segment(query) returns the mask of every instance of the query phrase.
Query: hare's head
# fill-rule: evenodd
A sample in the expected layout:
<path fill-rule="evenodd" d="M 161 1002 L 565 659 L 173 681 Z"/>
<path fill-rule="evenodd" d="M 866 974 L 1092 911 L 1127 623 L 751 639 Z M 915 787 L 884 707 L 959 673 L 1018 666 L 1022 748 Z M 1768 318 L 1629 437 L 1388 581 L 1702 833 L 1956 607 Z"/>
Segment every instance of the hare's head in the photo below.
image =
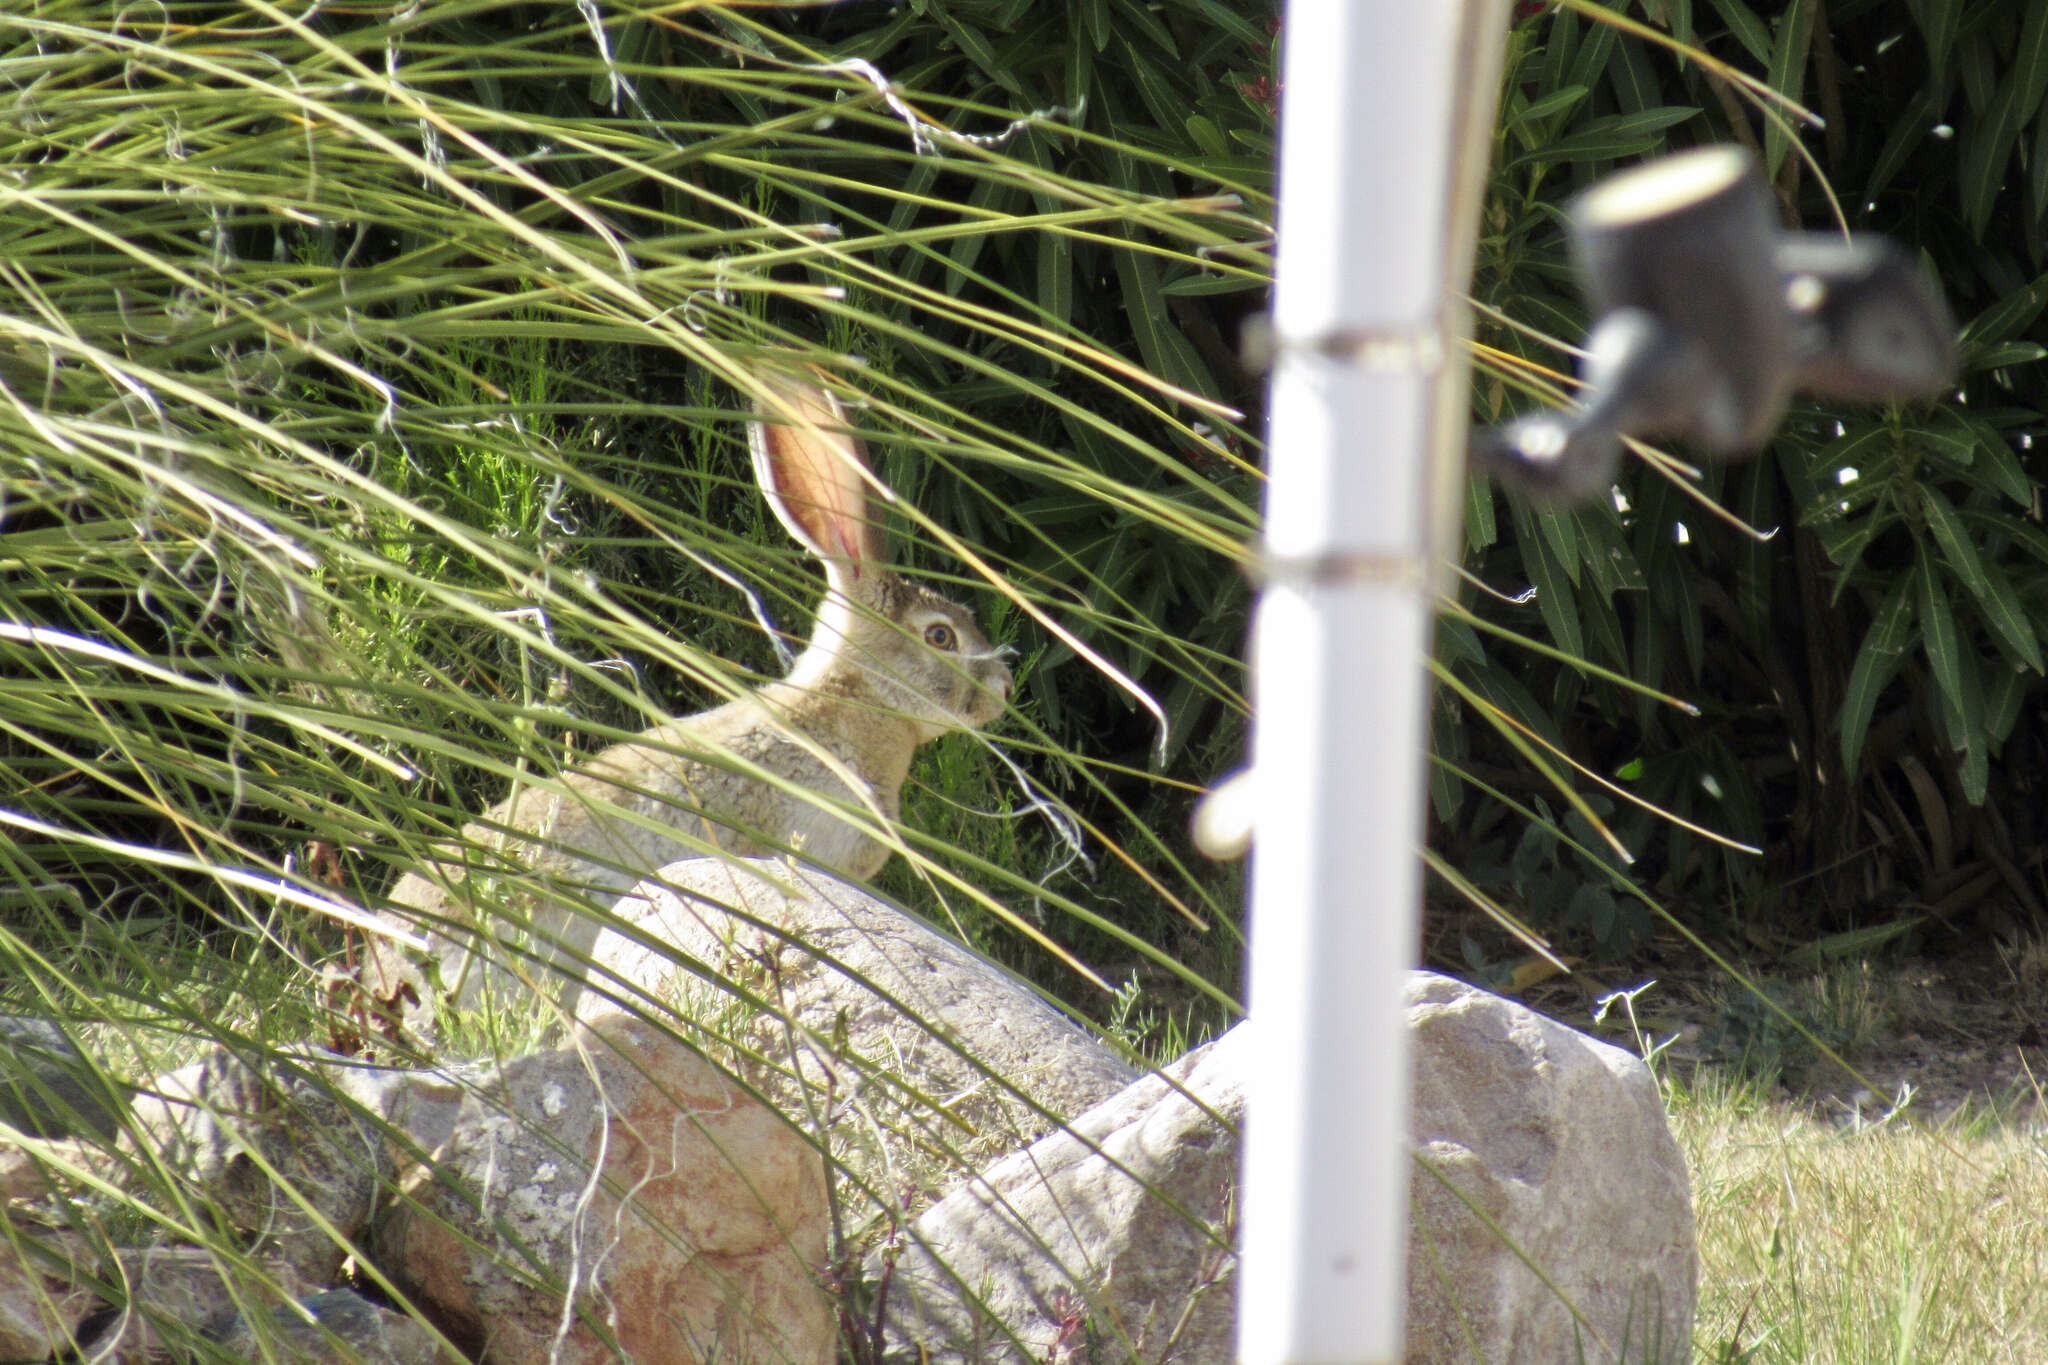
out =
<path fill-rule="evenodd" d="M 897 575 L 889 568 L 879 515 L 879 502 L 861 443 L 847 431 L 841 406 L 829 392 L 808 384 L 774 381 L 749 431 L 756 477 L 772 510 L 792 536 L 826 566 L 827 591 L 810 644 L 789 676 L 792 683 L 874 704 L 914 721 L 924 739 L 954 728 L 980 728 L 1000 715 L 1012 687 L 1010 671 L 966 608 Z"/>

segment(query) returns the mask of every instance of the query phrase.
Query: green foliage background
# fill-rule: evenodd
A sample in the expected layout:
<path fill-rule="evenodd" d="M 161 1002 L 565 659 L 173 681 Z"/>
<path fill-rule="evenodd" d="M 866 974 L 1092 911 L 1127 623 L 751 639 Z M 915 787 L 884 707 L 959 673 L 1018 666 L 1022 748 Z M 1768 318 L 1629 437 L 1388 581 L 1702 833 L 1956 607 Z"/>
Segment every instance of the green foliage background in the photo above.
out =
<path fill-rule="evenodd" d="M 6 268 L 4 602 L 10 660 L 8 897 L 33 943 L 266 917 L 212 867 L 249 866 L 302 883 L 309 840 L 342 851 L 349 895 L 367 897 L 527 765 L 705 701 L 777 665 L 739 595 L 691 555 L 769 586 L 768 614 L 798 630 L 813 590 L 748 487 L 733 416 L 758 347 L 814 347 L 873 395 L 878 460 L 905 500 L 906 561 L 971 588 L 979 575 L 924 532 L 924 519 L 979 549 L 1006 586 L 980 600 L 1027 662 L 1015 726 L 1031 788 L 960 740 L 936 748 L 911 796 L 911 825 L 965 854 L 972 890 L 899 860 L 886 888 L 1068 992 L 1073 974 L 1005 926 L 1055 915 L 1045 937 L 1108 974 L 1234 990 L 1236 874 L 1191 862 L 1182 834 L 1192 799 L 1243 747 L 1241 548 L 1255 533 L 1259 377 L 1237 345 L 1267 279 L 1278 18 L 1252 4 L 988 3 L 600 10 L 601 29 L 555 7 L 444 7 L 299 16 L 266 7 L 174 6 L 148 22 L 80 0 L 7 20 Z M 2033 498 L 2038 427 L 2048 20 L 2025 3 L 1518 5 L 1474 297 L 1482 309 L 1478 419 L 1559 397 L 1584 316 L 1562 257 L 1560 207 L 1607 167 L 1667 148 L 1737 138 L 1764 157 L 1788 223 L 1887 231 L 1921 247 L 1968 326 L 1960 400 L 1902 412 L 1800 410 L 1760 460 L 1705 472 L 1704 492 L 1761 536 L 1715 517 L 1663 474 L 1632 464 L 1623 509 L 1541 512 L 1475 487 L 1466 556 L 1473 580 L 1525 602 L 1470 591 L 1442 628 L 1433 844 L 1443 863 L 1565 946 L 1621 951 L 1653 931 L 1645 894 L 1701 930 L 1808 939 L 1838 931 L 2042 917 L 2032 781 L 2048 550 Z M 1766 851 L 1732 849 L 1582 779 L 1571 779 L 1638 862 L 1625 867 L 1584 819 L 1504 736 L 1506 715 L 1651 806 Z M 1705 708 L 1697 718 L 1480 627 L 1501 627 Z M 1492 944 L 1436 939 L 1437 955 L 1488 966 Z M 1042 792 L 1066 809 L 1075 834 L 1029 810 Z M 181 868 L 138 862 L 137 849 L 176 850 Z"/>
<path fill-rule="evenodd" d="M 1248 0 L 947 0 L 830 6 L 168 3 L 40 0 L 0 15 L 0 1010 L 100 1021 L 180 1047 L 332 1038 L 314 973 L 347 943 L 336 916 L 375 898 L 509 784 L 779 670 L 769 630 L 803 633 L 817 580 L 758 504 L 740 428 L 763 359 L 804 356 L 859 396 L 905 567 L 969 598 L 1018 656 L 1022 691 L 993 748 L 956 736 L 926 750 L 906 797 L 909 841 L 881 889 L 1014 965 L 1148 1055 L 1170 1055 L 1235 1011 L 1241 871 L 1194 860 L 1183 832 L 1195 797 L 1243 752 L 1247 548 L 1257 537 L 1261 376 L 1238 345 L 1270 277 L 1278 12 Z M 1700 489 L 1631 461 L 1616 504 L 1556 513 L 1471 488 L 1462 585 L 1439 630 L 1431 856 L 1441 875 L 1430 956 L 1505 975 L 1524 951 L 1459 908 L 1474 894 L 1571 952 L 1625 953 L 1672 920 L 1715 941 L 1829 952 L 2046 927 L 2040 768 L 2048 548 L 2039 502 L 2048 267 L 2048 8 L 2022 0 L 1659 0 L 1614 7 L 1517 4 L 1478 267 L 1477 421 L 1562 398 L 1585 318 L 1562 251 L 1562 206 L 1613 166 L 1666 149 L 1735 138 L 1764 159 L 1787 224 L 1889 232 L 1918 247 L 1967 325 L 1956 399 L 1890 412 L 1801 407 L 1757 460 L 1703 470 Z"/>
<path fill-rule="evenodd" d="M 362 901 L 527 767 L 709 701 L 777 665 L 738 594 L 709 565 L 766 585 L 769 615 L 800 631 L 816 589 L 752 494 L 739 427 L 750 364 L 767 349 L 813 353 L 871 400 L 880 473 L 900 492 L 906 565 L 973 585 L 926 529 L 958 535 L 1003 577 L 984 614 L 1025 656 L 1011 736 L 1032 776 L 1021 790 L 962 741 L 941 747 L 912 793 L 912 820 L 978 869 L 973 887 L 906 868 L 891 889 L 999 947 L 994 918 L 1062 911 L 1084 957 L 1150 955 L 1166 921 L 1223 926 L 1207 967 L 1228 977 L 1232 878 L 1184 866 L 1178 833 L 1195 779 L 1237 746 L 1244 712 L 1234 645 L 1246 594 L 1228 558 L 1251 531 L 1254 481 L 1229 393 L 1170 317 L 1206 322 L 1257 285 L 1266 203 L 1245 184 L 1270 112 L 1236 91 L 1271 62 L 1265 30 L 1209 5 L 1093 38 L 1025 76 L 974 35 L 1024 9 L 855 26 L 856 10 L 605 10 L 602 31 L 561 7 L 439 7 L 306 18 L 264 7 L 175 6 L 147 23 L 81 3 L 6 21 L 15 179 L 0 236 L 8 294 L 4 602 L 11 679 L 9 897 L 43 927 L 26 941 L 270 918 L 212 870 L 231 864 L 325 895 L 305 870 L 313 846 Z M 1190 135 L 1133 141 L 1125 63 L 1172 54 L 1178 69 L 1152 96 L 1210 102 L 1202 137 L 1239 150 L 1208 168 Z M 1016 817 L 1043 794 L 1072 811 L 1057 822 Z M 1001 51 L 1055 51 L 1026 31 Z M 1203 34 L 1192 66 L 1173 28 Z M 175 849 L 172 873 L 139 859 Z"/>
<path fill-rule="evenodd" d="M 1490 217 L 1476 286 L 1484 343 L 1519 361 L 1560 368 L 1552 340 L 1581 336 L 1584 318 L 1559 250 L 1558 206 L 1617 159 L 1703 142 L 1741 140 L 1765 161 L 1787 226 L 1885 232 L 1917 247 L 1964 322 L 1963 374 L 1954 401 L 1889 411 L 1799 407 L 1760 459 L 1704 471 L 1703 492 L 1742 524 L 1720 518 L 1665 476 L 1635 462 L 1620 485 L 1625 508 L 1546 514 L 1480 495 L 1467 524 L 1476 579 L 1496 589 L 1538 588 L 1528 604 L 1468 593 L 1472 611 L 1703 708 L 1699 718 L 1450 624 L 1441 637 L 1443 658 L 1486 699 L 1658 809 L 1763 849 L 1739 852 L 1588 786 L 1637 864 L 1614 871 L 1707 934 L 1738 934 L 1765 948 L 1812 941 L 1858 950 L 1903 934 L 1934 944 L 2042 924 L 2041 826 L 2033 798 L 2048 570 L 2037 495 L 2044 402 L 2036 325 L 2048 288 L 2041 270 L 2048 14 L 2029 4 L 1673 2 L 1614 11 L 1572 4 L 1524 17 L 1511 39 Z M 1534 923 L 1610 949 L 1642 941 L 1655 921 L 1630 895 L 1588 884 L 1583 865 L 1476 787 L 1530 802 L 1556 801 L 1467 710 L 1438 724 L 1439 749 L 1473 784 L 1439 783 L 1439 854 L 1483 884 L 1520 898 Z M 1515 362 L 1475 385 L 1485 421 L 1556 387 Z M 1825 128 L 1754 92 L 1760 83 L 1822 116 Z"/>

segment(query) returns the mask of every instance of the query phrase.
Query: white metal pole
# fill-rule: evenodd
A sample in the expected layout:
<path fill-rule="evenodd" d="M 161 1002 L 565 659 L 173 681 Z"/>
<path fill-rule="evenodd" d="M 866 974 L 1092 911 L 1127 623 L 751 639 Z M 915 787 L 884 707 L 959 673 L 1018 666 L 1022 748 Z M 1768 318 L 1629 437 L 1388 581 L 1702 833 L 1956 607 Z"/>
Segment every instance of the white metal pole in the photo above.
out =
<path fill-rule="evenodd" d="M 1461 306 L 1497 84 L 1506 0 L 1293 0 L 1285 17 L 1278 256 L 1265 539 L 1268 584 L 1254 629 L 1256 849 L 1252 878 L 1250 1004 L 1261 1060 L 1251 1082 L 1243 1190 L 1238 1353 L 1241 1365 L 1360 1365 L 1401 1359 L 1407 1224 L 1409 1075 L 1402 988 L 1417 945 L 1426 726 L 1425 670 L 1442 513 L 1463 462 L 1446 445 L 1465 440 Z"/>

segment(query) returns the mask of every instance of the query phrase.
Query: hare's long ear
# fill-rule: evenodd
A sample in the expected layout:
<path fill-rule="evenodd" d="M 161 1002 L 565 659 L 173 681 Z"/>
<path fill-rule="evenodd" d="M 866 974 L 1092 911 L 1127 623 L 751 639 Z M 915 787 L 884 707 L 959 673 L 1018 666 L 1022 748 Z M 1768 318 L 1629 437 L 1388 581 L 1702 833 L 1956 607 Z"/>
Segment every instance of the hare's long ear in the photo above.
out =
<path fill-rule="evenodd" d="M 748 427 L 756 479 L 777 518 L 798 542 L 825 564 L 831 585 L 845 592 L 864 577 L 887 569 L 878 505 L 862 475 L 867 468 L 862 443 L 844 431 L 846 421 L 840 404 L 828 391 L 811 384 L 769 378 L 766 397 L 756 404 L 757 417 Z"/>

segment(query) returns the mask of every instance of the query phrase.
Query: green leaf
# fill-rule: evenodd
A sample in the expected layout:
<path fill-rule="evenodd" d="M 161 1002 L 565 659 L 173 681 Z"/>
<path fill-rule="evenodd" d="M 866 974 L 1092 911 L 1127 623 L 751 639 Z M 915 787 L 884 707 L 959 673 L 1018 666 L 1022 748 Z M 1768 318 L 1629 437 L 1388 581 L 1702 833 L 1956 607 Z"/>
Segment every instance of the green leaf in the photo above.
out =
<path fill-rule="evenodd" d="M 1837 601 L 1850 580 L 1848 570 L 1854 568 L 1884 528 L 1885 522 L 1893 519 L 1871 516 L 1854 523 L 1845 522 L 1818 531 L 1830 563 L 1840 569 L 1831 601 Z"/>
<path fill-rule="evenodd" d="M 1224 158 L 1230 154 L 1229 146 L 1221 130 L 1212 119 L 1200 114 L 1193 114 L 1185 120 L 1184 126 L 1191 140 L 1209 157 Z"/>
<path fill-rule="evenodd" d="M 2008 294 L 1985 309 L 1963 327 L 1961 336 L 1966 370 L 1971 367 L 1975 356 L 1979 351 L 2004 342 L 2027 329 L 2048 305 L 2048 273 L 2036 278 L 2024 289 Z"/>
<path fill-rule="evenodd" d="M 1554 744 L 1560 743 L 1562 737 L 1556 715 L 1548 708 L 1538 703 L 1524 682 L 1495 663 L 1472 672 L 1472 686 L 1489 702 L 1530 730 Z"/>
<path fill-rule="evenodd" d="M 1924 89 L 1918 89 L 1911 94 L 1891 123 L 1891 129 L 1873 164 L 1862 193 L 1866 201 L 1874 201 L 1887 188 L 1914 151 L 1925 143 L 1932 120 L 1932 104 L 1930 94 Z"/>
<path fill-rule="evenodd" d="M 1987 745 L 1979 743 L 1971 743 L 1965 751 L 1964 760 L 1958 770 L 1958 779 L 1965 799 L 1973 806 L 1982 804 L 1988 792 L 1989 768 Z"/>
<path fill-rule="evenodd" d="M 1254 50 L 1271 45 L 1276 39 L 1235 8 L 1218 0 L 1193 0 L 1193 7 L 1201 13 L 1205 22 L 1214 29 L 1232 34 L 1241 45 Z"/>
<path fill-rule="evenodd" d="M 2028 205 L 2035 222 L 2039 222 L 2048 203 L 2048 112 L 2042 112 L 2034 119 L 2034 131 L 2029 158 Z"/>
<path fill-rule="evenodd" d="M 1542 130 L 1535 126 L 1552 117 L 1562 114 L 1577 106 L 1590 91 L 1585 85 L 1572 85 L 1539 97 L 1516 109 L 1506 121 L 1506 127 L 1530 137 L 1540 136 Z"/>
<path fill-rule="evenodd" d="M 1980 115 L 1988 106 L 1995 90 L 1997 69 L 1994 48 L 1981 27 L 1963 37 L 1956 50 L 1954 66 L 1962 81 L 1968 110 L 1974 115 Z"/>
<path fill-rule="evenodd" d="M 1468 623 L 1448 614 L 1440 614 L 1435 625 L 1436 655 L 1447 664 L 1477 666 L 1485 663 L 1486 653 L 1479 635 Z"/>
<path fill-rule="evenodd" d="M 1185 115 L 1187 100 L 1172 84 L 1158 54 L 1143 50 L 1135 43 L 1126 38 L 1124 45 L 1126 56 L 1125 71 L 1158 126 L 1170 128 Z"/>
<path fill-rule="evenodd" d="M 1771 572 L 1772 543 L 1745 535 L 1737 540 L 1734 594 L 1745 625 L 1755 640 L 1768 638 L 1770 631 Z M 1728 508 L 1746 525 L 1768 533 L 1776 513 L 1777 457 L 1767 455 L 1748 464 L 1735 474 Z"/>
<path fill-rule="evenodd" d="M 1537 606 L 1555 644 L 1564 651 L 1575 656 L 1585 654 L 1585 644 L 1571 580 L 1548 538 L 1540 535 L 1524 538 L 1525 564 L 1537 589 Z"/>
<path fill-rule="evenodd" d="M 1922 31 L 1926 43 L 1928 70 L 1940 73 L 1947 72 L 1963 9 L 1963 0 L 1908 0 L 1908 7 Z"/>
<path fill-rule="evenodd" d="M 1965 797 L 1973 805 L 1981 804 L 1987 791 L 1989 774 L 1988 761 L 1989 741 L 1985 729 L 1986 711 L 1979 656 L 1974 649 L 1965 649 L 1958 659 L 1959 689 L 1950 714 L 1945 718 L 1949 726 L 1951 746 L 1964 756 L 1957 775 Z"/>
<path fill-rule="evenodd" d="M 946 274 L 943 287 L 948 295 L 957 297 L 973 274 L 977 261 L 993 239 L 989 233 L 971 232 L 958 236 L 948 249 L 949 269 Z M 981 181 L 969 194 L 966 202 L 978 211 L 974 217 L 981 218 L 1010 214 L 1018 208 L 1024 195 L 1014 185 L 995 179 Z"/>
<path fill-rule="evenodd" d="M 1799 523 L 1816 533 L 1831 563 L 1844 570 L 1854 566 L 1871 542 L 1897 520 L 1896 503 L 1888 494 L 1900 463 L 1899 434 L 1885 421 L 1853 428 L 1812 457 L 1811 473 L 1797 480 L 1814 490 L 1799 512 Z M 1839 481 L 1839 473 L 1854 468 L 1859 476 L 1846 486 Z M 1845 575 L 1837 579 L 1837 593 L 1847 580 Z"/>
<path fill-rule="evenodd" d="M 1621 113 L 1633 113 L 1655 107 L 1661 102 L 1662 90 L 1659 67 L 1640 40 L 1630 37 L 1623 37 L 1618 40 L 1614 61 L 1610 62 L 1608 70 L 1610 85 Z"/>
<path fill-rule="evenodd" d="M 1106 47 L 1116 28 L 1109 12 L 1108 0 L 1073 0 L 1080 12 L 1094 52 L 1100 54 Z"/>
<path fill-rule="evenodd" d="M 1091 41 L 1077 41 L 1067 44 L 1066 78 L 1064 99 L 1071 107 L 1093 99 L 1094 93 L 1094 58 L 1101 52 L 1107 34 L 1090 28 Z M 1076 13 L 1090 18 L 1101 9 L 1100 0 L 1070 0 L 1070 15 Z M 1070 20 L 1069 30 L 1077 33 L 1082 31 L 1082 26 Z"/>
<path fill-rule="evenodd" d="M 1741 0 L 1710 0 L 1714 9 L 1728 26 L 1729 30 L 1757 63 L 1767 65 L 1771 61 L 1773 46 L 1770 28 Z"/>
<path fill-rule="evenodd" d="M 1985 726 L 1987 739 L 1993 745 L 2001 744 L 2010 735 L 2029 690 L 2029 675 L 2024 669 L 2002 664 L 1994 666 L 1992 680 L 1986 696 Z"/>
<path fill-rule="evenodd" d="M 1449 822 L 1455 819 L 1462 805 L 1465 788 L 1463 781 L 1442 761 L 1433 759 L 1428 768 L 1429 795 L 1433 812 L 1438 822 Z"/>
<path fill-rule="evenodd" d="M 1069 239 L 1060 233 L 1045 233 L 1038 240 L 1038 303 L 1052 321 L 1062 324 L 1071 322 L 1074 298 L 1072 250 Z"/>
<path fill-rule="evenodd" d="M 1665 21 L 1674 40 L 1683 48 L 1691 48 L 1695 43 L 1693 0 L 1661 0 L 1662 7 L 1666 10 L 1668 17 Z M 1684 59 L 1681 52 L 1681 64 Z"/>
<path fill-rule="evenodd" d="M 1541 88 L 1556 90 L 1570 84 L 1569 73 L 1573 56 L 1577 50 L 1580 19 L 1576 12 L 1568 8 L 1561 8 L 1550 18 L 1544 40 L 1543 65 Z"/>
<path fill-rule="evenodd" d="M 1974 466 L 1978 445 L 1976 435 L 1962 419 L 1951 411 L 1945 409 L 1936 411 L 1933 421 L 1903 433 L 1930 458 L 1958 472 L 1970 470 Z"/>
<path fill-rule="evenodd" d="M 888 226 L 893 233 L 906 231 L 919 214 L 919 203 L 931 190 L 938 178 L 939 164 L 936 158 L 926 157 L 917 159 L 905 175 L 905 194 L 892 211 Z"/>
<path fill-rule="evenodd" d="M 1598 84 L 1605 72 L 1615 45 L 1617 31 L 1611 24 L 1593 23 L 1574 57 L 1565 84 L 1581 86 L 1589 89 Z"/>
<path fill-rule="evenodd" d="M 1810 965 L 1830 961 L 1866 958 L 1877 949 L 1916 928 L 1926 920 L 1926 915 L 1914 915 L 1882 923 L 1840 932 L 1823 937 L 1787 953 L 1784 960 L 1791 963 Z"/>
<path fill-rule="evenodd" d="M 1124 15 L 1128 22 L 1124 27 L 1126 31 L 1135 30 L 1144 34 L 1159 50 L 1159 54 L 1171 58 L 1179 57 L 1179 49 L 1172 32 L 1155 12 L 1157 6 L 1133 0 L 1114 0 L 1115 5 Z M 1166 119 L 1165 123 L 1171 127 L 1171 119 Z"/>
<path fill-rule="evenodd" d="M 2033 363 L 2048 356 L 2048 347 L 2032 341 L 2009 341 L 1985 347 L 1971 353 L 1964 367 L 1965 372 L 1971 373 Z"/>
<path fill-rule="evenodd" d="M 2003 568 L 1993 562 L 1984 562 L 1979 569 L 1987 590 L 1977 598 L 1984 612 L 1985 619 L 2012 653 L 2037 675 L 2043 672 L 2043 657 L 2038 638 L 2021 602 Z"/>
<path fill-rule="evenodd" d="M 1653 590 L 1664 596 L 1670 618 L 1676 621 L 1685 655 L 1688 677 L 1698 680 L 1705 661 L 1705 616 L 1691 572 L 1682 570 L 1666 573 L 1654 581 Z"/>
<path fill-rule="evenodd" d="M 2004 434 L 1981 420 L 1967 419 L 1966 424 L 1973 434 L 1975 457 L 1972 463 L 1980 482 L 2020 507 L 2031 508 L 2034 497 L 2034 486 Z"/>
<path fill-rule="evenodd" d="M 2024 15 L 2019 36 L 2008 69 L 2016 90 L 2013 113 L 2016 127 L 2023 126 L 2034 117 L 2048 91 L 2048 5 L 2029 4 L 2023 7 Z"/>
<path fill-rule="evenodd" d="M 1958 189 L 1963 215 L 1973 236 L 1980 236 L 1989 219 L 2016 148 L 2021 122 L 2015 114 L 2019 73 L 2013 73 L 2000 85 L 1981 115 L 1964 126 L 1959 160 Z"/>
<path fill-rule="evenodd" d="M 1588 590 L 1578 597 L 1584 612 L 1584 628 L 1598 650 L 1599 661 L 1625 674 L 1628 667 L 1628 650 L 1622 634 L 1620 620 L 1609 595 L 1596 584 L 1588 584 Z"/>
<path fill-rule="evenodd" d="M 946 33 L 987 79 L 1020 98 L 1026 96 L 1012 64 L 1004 61 L 978 27 L 955 20 L 947 8 L 934 7 L 933 14 Z"/>
<path fill-rule="evenodd" d="M 1980 559 L 1953 504 L 1937 488 L 1923 484 L 1920 489 L 1922 504 L 1929 528 L 1939 542 L 1952 569 L 1973 595 L 1982 598 L 1990 592 Z"/>
<path fill-rule="evenodd" d="M 1600 593 L 1609 596 L 1617 592 L 1641 590 L 1644 582 L 1643 572 L 1627 542 L 1610 504 L 1575 507 L 1571 513 L 1576 532 L 1574 539 L 1580 548 L 1579 558 Z"/>
<path fill-rule="evenodd" d="M 1914 582 L 1921 625 L 1922 650 L 1951 720 L 1959 719 L 1962 709 L 1962 691 L 1960 650 L 1953 613 L 1933 566 L 1934 556 L 1922 555 L 1916 563 L 1912 575 Z M 1951 724 L 1952 737 L 1957 727 Z"/>
<path fill-rule="evenodd" d="M 1878 697 L 1898 670 L 1913 629 L 1911 590 L 1915 585 L 1912 575 L 1901 575 L 1868 628 L 1851 670 L 1840 712 L 1840 735 L 1844 768 L 1855 775 Z"/>
<path fill-rule="evenodd" d="M 1580 554 L 1576 521 L 1569 512 L 1546 509 L 1536 512 L 1534 520 L 1538 530 L 1570 581 L 1576 586 L 1579 581 Z"/>
<path fill-rule="evenodd" d="M 1474 554 L 1496 544 L 1499 538 L 1493 491 L 1487 480 L 1477 477 L 1467 477 L 1466 484 L 1464 525 L 1467 549 Z"/>
<path fill-rule="evenodd" d="M 1766 79 L 1771 87 L 1796 102 L 1803 98 L 1803 82 L 1812 35 L 1813 0 L 1793 0 L 1777 21 L 1777 31 Z M 1765 169 L 1768 177 L 1775 181 L 1789 146 L 1791 123 L 1786 117 L 1766 120 L 1764 132 Z"/>
<path fill-rule="evenodd" d="M 1161 284 L 1160 292 L 1165 295 L 1192 297 L 1231 294 L 1267 288 L 1268 282 L 1260 277 L 1235 273 L 1204 272 L 1187 274 Z"/>
<path fill-rule="evenodd" d="M 1632 676 L 1651 686 L 1663 686 L 1669 649 L 1668 631 L 1658 611 L 1638 609 L 1634 614 L 1634 628 L 1632 634 Z M 1637 696 L 1636 711 L 1638 728 L 1647 732 L 1658 712 L 1657 703 L 1649 696 Z M 1658 591 L 1653 588 L 1646 596 L 1654 606 L 1659 600 Z"/>
<path fill-rule="evenodd" d="M 1978 512 L 1967 513 L 1970 520 L 1984 528 L 1987 534 L 2003 535 L 2024 551 L 2043 563 L 2048 565 L 2048 530 L 2024 520 Z"/>
<path fill-rule="evenodd" d="M 1619 910 L 1614 896 L 1608 887 L 1589 882 L 1578 886 L 1568 907 L 1569 913 L 1585 915 L 1588 927 L 1596 943 L 1605 946 L 1611 944 Z"/>
<path fill-rule="evenodd" d="M 1841 435 L 1812 455 L 1807 462 L 1820 497 L 1832 497 L 1838 487 L 1837 472 L 1846 468 L 1867 469 L 1878 456 L 1890 450 L 1896 438 L 1896 432 L 1890 423 L 1880 418 L 1848 427 Z"/>
<path fill-rule="evenodd" d="M 1214 393 L 1214 382 L 1184 336 L 1170 324 L 1170 316 L 1159 285 L 1157 264 L 1152 258 L 1130 246 L 1112 252 L 1134 338 L 1149 369 L 1173 382 L 1203 394 Z"/>
<path fill-rule="evenodd" d="M 1698 115 L 1700 109 L 1690 106 L 1664 106 L 1634 113 L 1610 115 L 1590 120 L 1577 131 L 1549 145 L 1520 154 L 1509 161 L 1504 169 L 1511 171 L 1530 164 L 1565 164 L 1579 162 L 1611 160 L 1647 152 L 1659 145 L 1662 133 Z"/>

